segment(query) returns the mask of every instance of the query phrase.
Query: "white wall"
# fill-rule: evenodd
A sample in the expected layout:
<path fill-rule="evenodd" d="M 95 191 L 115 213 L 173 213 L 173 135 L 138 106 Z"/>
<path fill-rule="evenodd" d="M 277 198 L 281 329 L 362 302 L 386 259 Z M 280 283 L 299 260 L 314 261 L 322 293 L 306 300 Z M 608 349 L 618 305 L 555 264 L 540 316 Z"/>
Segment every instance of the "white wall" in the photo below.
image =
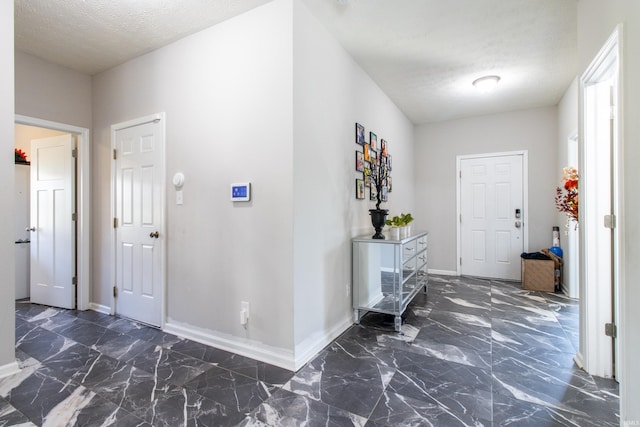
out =
<path fill-rule="evenodd" d="M 169 179 L 176 171 L 185 173 L 184 205 L 176 206 L 173 186 L 167 185 L 167 296 L 168 326 L 201 332 L 202 336 L 232 343 L 241 341 L 275 354 L 277 364 L 293 354 L 293 204 L 292 20 L 291 1 L 278 0 L 95 76 L 93 87 L 94 139 L 93 162 L 94 261 L 93 302 L 105 306 L 111 306 L 111 245 L 110 182 L 111 154 L 110 125 L 157 112 L 166 112 L 166 169 Z M 229 184 L 241 181 L 252 181 L 252 202 L 235 204 L 229 201 Z M 252 316 L 246 329 L 239 324 L 240 301 L 249 301 Z"/>
<path fill-rule="evenodd" d="M 91 77 L 76 71 L 47 62 L 28 54 L 15 50 L 15 113 L 27 116 L 90 129 L 92 120 L 91 103 Z"/>
<path fill-rule="evenodd" d="M 393 191 L 389 196 L 389 202 L 382 205 L 393 213 L 413 211 L 413 126 L 409 121 L 311 14 L 302 3 L 295 1 L 294 6 L 294 53 L 294 157 L 294 243 L 295 329 L 296 363 L 303 363 L 310 354 L 317 351 L 352 322 L 350 286 L 351 280 L 351 237 L 365 233 L 373 234 L 368 209 L 376 207 L 372 201 L 355 199 L 355 179 L 363 175 L 355 173 L 355 150 L 363 148 L 355 143 L 355 122 L 363 124 L 367 132 L 377 133 L 378 141 L 385 138 L 393 158 Z"/>
<path fill-rule="evenodd" d="M 578 168 L 578 164 L 570 162 L 568 158 L 568 140 L 574 136 L 578 131 L 578 78 L 575 78 L 572 83 L 566 91 L 558 105 L 558 134 L 557 139 L 558 143 L 557 158 L 557 172 L 556 185 L 561 187 L 562 169 L 567 166 L 573 166 Z M 567 228 L 567 215 L 558 211 L 556 223 L 560 228 L 561 245 L 563 249 L 563 280 L 564 288 L 570 297 L 578 297 L 578 256 L 577 237 L 578 231 L 572 221 Z M 577 142 L 573 143 L 577 146 Z"/>
<path fill-rule="evenodd" d="M 620 255 L 622 271 L 620 279 L 620 314 L 619 337 L 621 344 L 620 367 L 621 425 L 628 425 L 632 422 L 637 423 L 640 419 L 640 407 L 637 403 L 640 395 L 640 366 L 637 362 L 637 356 L 640 352 L 640 309 L 640 288 L 638 284 L 640 280 L 640 224 L 636 219 L 640 210 L 640 200 L 637 196 L 640 180 L 638 169 L 640 162 L 640 122 L 637 118 L 640 114 L 640 99 L 637 95 L 640 91 L 640 40 L 640 2 L 633 0 L 612 0 L 605 2 L 597 0 L 581 0 L 578 4 L 578 43 L 579 73 L 583 73 L 619 23 L 624 23 L 622 61 L 622 151 L 623 167 L 621 184 L 623 197 L 623 211 L 619 214 L 618 225 L 621 229 L 623 251 Z"/>
<path fill-rule="evenodd" d="M 554 201 L 557 173 L 556 169 L 557 139 L 557 107 L 546 107 L 421 125 L 416 127 L 416 226 L 430 231 L 429 253 L 430 269 L 456 272 L 456 156 L 485 153 L 528 150 L 529 210 L 528 224 L 529 246 L 525 251 L 535 251 L 551 246 L 552 227 L 557 221 Z"/>
<path fill-rule="evenodd" d="M 0 153 L 0 178 L 2 194 L 6 195 L 14 193 L 14 145 L 14 67 L 13 52 L 14 48 L 13 1 L 0 2 L 0 94 L 0 141 L 2 149 Z M 0 376 L 12 373 L 15 368 L 15 315 L 14 302 L 15 298 L 14 277 L 15 272 L 14 259 L 14 216 L 13 197 L 3 197 L 2 206 L 0 210 L 0 270 L 3 276 L 3 280 L 0 286 Z"/>

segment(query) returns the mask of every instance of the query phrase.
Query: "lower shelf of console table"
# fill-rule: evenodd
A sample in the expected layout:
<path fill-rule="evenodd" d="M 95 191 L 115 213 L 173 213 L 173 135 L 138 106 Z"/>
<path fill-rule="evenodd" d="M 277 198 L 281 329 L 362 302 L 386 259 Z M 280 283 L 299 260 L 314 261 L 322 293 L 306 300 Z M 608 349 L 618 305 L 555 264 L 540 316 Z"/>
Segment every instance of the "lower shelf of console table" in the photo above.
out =
<path fill-rule="evenodd" d="M 388 314 L 394 316 L 394 327 L 397 332 L 401 332 L 402 316 L 408 305 L 421 290 L 428 292 L 427 252 L 428 232 L 417 232 L 404 239 L 398 240 L 387 239 L 383 240 L 373 239 L 368 236 L 363 236 L 352 239 L 353 259 L 353 280 L 352 284 L 353 296 L 354 322 L 358 324 L 366 312 L 375 312 Z"/>

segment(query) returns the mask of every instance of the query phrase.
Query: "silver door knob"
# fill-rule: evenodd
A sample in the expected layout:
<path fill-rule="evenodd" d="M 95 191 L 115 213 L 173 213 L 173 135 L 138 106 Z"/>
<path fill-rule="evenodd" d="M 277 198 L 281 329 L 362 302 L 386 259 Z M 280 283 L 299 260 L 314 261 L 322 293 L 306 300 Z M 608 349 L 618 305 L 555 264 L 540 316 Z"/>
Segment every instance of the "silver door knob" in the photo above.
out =
<path fill-rule="evenodd" d="M 30 227 L 29 227 L 24 230 L 26 231 L 34 232 L 36 231 L 36 227 L 34 226 Z"/>
<path fill-rule="evenodd" d="M 515 221 L 515 226 L 516 228 L 520 228 L 521 226 L 521 222 L 519 221 Z"/>
<path fill-rule="evenodd" d="M 155 232 L 151 232 L 149 236 L 152 238 L 157 238 L 155 239 L 159 238 L 159 232 L 157 231 L 153 231 Z"/>

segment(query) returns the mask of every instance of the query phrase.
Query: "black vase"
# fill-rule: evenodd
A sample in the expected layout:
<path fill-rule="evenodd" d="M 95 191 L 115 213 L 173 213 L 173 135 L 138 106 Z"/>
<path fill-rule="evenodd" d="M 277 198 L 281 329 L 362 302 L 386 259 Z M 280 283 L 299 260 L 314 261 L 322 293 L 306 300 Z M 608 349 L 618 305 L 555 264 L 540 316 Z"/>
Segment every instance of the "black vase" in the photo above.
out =
<path fill-rule="evenodd" d="M 385 224 L 386 217 L 388 213 L 388 209 L 370 209 L 369 211 L 371 216 L 372 224 L 376 232 L 372 237 L 374 239 L 385 239 L 384 235 L 381 232 Z"/>

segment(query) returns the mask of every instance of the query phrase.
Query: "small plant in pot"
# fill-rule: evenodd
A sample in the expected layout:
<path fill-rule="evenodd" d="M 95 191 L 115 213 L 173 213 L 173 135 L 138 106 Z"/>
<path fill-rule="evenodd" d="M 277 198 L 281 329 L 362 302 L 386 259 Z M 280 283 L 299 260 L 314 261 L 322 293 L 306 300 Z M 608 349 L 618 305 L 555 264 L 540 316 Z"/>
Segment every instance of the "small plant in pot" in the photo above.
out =
<path fill-rule="evenodd" d="M 408 237 L 411 233 L 410 232 L 410 224 L 414 219 L 410 213 L 407 214 L 401 213 L 400 216 L 393 216 L 390 220 L 386 220 L 386 225 L 390 226 L 390 235 L 392 239 L 400 239 Z"/>

